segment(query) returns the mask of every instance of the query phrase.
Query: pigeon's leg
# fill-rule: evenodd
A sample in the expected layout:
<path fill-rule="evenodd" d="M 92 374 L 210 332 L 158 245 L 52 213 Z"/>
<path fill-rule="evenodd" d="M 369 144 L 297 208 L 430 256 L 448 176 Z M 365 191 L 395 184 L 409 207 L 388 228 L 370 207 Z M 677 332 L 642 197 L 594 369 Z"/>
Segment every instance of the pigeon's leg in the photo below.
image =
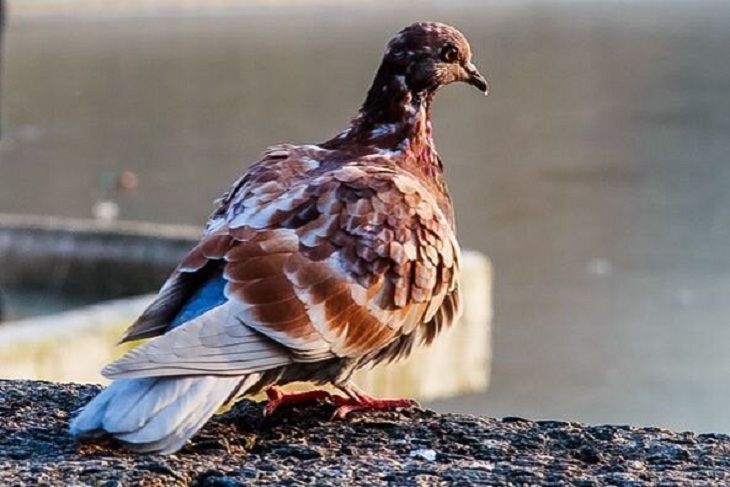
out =
<path fill-rule="evenodd" d="M 284 392 L 279 386 L 271 386 L 266 391 L 268 399 L 267 403 L 264 409 L 264 416 L 270 416 L 281 406 L 309 403 L 324 399 L 330 399 L 334 396 L 326 390 L 316 390 L 301 392 Z"/>
<path fill-rule="evenodd" d="M 353 384 L 345 384 L 347 385 L 337 387 L 345 393 L 347 397 L 333 396 L 334 402 L 338 407 L 333 416 L 338 418 L 343 419 L 351 412 L 359 410 L 389 410 L 399 408 L 406 408 L 417 407 L 420 405 L 415 400 L 407 399 L 380 399 L 369 395 Z"/>

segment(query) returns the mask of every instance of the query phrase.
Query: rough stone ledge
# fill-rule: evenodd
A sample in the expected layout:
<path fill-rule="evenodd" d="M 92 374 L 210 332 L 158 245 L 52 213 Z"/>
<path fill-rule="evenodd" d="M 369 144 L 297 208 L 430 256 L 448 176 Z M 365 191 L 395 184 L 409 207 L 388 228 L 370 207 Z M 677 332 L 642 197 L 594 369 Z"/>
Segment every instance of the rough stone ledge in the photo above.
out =
<path fill-rule="evenodd" d="M 259 404 L 246 401 L 211 422 L 180 454 L 166 457 L 128 454 L 109 443 L 78 445 L 65 433 L 69 414 L 98 392 L 99 386 L 41 382 L 0 380 L 0 485 L 182 485 L 215 486 L 257 485 L 569 485 L 716 485 L 730 480 L 730 436 L 717 434 L 677 433 L 661 429 L 620 426 L 589 426 L 566 422 L 525 420 L 518 418 L 492 419 L 415 410 L 396 413 L 355 414 L 349 421 L 330 421 L 332 406 L 285 410 L 264 422 Z"/>

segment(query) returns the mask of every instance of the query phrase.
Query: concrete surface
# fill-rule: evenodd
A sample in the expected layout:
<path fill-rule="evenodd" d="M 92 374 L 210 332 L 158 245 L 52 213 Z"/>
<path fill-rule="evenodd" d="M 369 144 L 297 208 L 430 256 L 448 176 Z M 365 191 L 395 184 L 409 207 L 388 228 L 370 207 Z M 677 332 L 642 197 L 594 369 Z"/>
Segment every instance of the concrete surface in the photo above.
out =
<path fill-rule="evenodd" d="M 630 487 L 645 485 L 721 485 L 730 481 L 730 439 L 727 435 L 680 433 L 660 429 L 605 425 L 589 426 L 572 422 L 545 421 L 536 422 L 514 417 L 498 419 L 416 410 L 382 413 L 355 413 L 347 421 L 329 419 L 334 408 L 328 404 L 280 411 L 263 421 L 261 405 L 245 401 L 224 415 L 213 419 L 180 453 L 166 457 L 129 454 L 108 441 L 77 445 L 66 433 L 69 415 L 99 391 L 97 386 L 23 381 L 0 381 L 0 484 L 5 485 L 185 486 L 232 487 L 244 485 L 393 486 L 479 485 L 615 486 Z"/>

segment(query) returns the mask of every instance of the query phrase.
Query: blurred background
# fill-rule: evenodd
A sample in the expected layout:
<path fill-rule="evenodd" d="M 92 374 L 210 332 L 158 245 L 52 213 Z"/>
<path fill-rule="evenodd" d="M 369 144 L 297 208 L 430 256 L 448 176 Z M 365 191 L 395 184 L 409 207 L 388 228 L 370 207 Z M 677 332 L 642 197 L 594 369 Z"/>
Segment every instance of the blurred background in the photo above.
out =
<path fill-rule="evenodd" d="M 476 62 L 493 87 L 488 99 L 464 85 L 442 91 L 434 106 L 434 131 L 455 201 L 462 246 L 487 253 L 495 267 L 492 377 L 488 392 L 428 404 L 435 409 L 489 415 L 657 425 L 683 429 L 730 432 L 730 196 L 730 3 L 723 1 L 564 1 L 550 0 L 337 2 L 333 1 L 11 0 L 4 45 L 0 155 L 0 212 L 78 217 L 112 213 L 121 219 L 202 225 L 216 197 L 269 145 L 282 142 L 307 143 L 325 140 L 343 128 L 363 99 L 389 37 L 414 20 L 437 20 L 455 25 L 469 37 Z M 19 309 L 32 310 L 42 298 L 21 293 L 11 298 Z M 79 304 L 72 299 L 46 304 L 59 309 Z M 120 176 L 130 191 L 116 192 Z"/>

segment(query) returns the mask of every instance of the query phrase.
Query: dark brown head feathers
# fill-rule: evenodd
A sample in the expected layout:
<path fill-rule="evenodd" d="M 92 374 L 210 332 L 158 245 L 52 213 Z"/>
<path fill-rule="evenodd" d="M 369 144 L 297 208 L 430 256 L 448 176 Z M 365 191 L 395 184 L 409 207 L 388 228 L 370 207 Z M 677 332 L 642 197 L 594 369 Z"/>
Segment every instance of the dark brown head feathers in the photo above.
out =
<path fill-rule="evenodd" d="M 400 32 L 388 43 L 383 60 L 365 105 L 373 101 L 372 97 L 387 96 L 386 92 L 391 86 L 403 88 L 417 98 L 431 96 L 438 88 L 457 81 L 463 81 L 473 85 L 485 93 L 488 88 L 486 81 L 471 61 L 472 55 L 470 46 L 464 35 L 455 28 L 445 24 L 434 22 L 418 22 L 407 27 Z"/>
<path fill-rule="evenodd" d="M 463 34 L 456 29 L 445 24 L 434 22 L 417 22 L 403 29 L 388 43 L 385 54 L 385 60 L 393 63 L 412 62 L 428 57 L 434 57 L 445 62 L 468 62 L 471 57 L 471 51 L 467 40 Z M 457 58 L 447 59 L 443 56 L 452 49 L 457 54 Z"/>
<path fill-rule="evenodd" d="M 469 83 L 486 94 L 488 89 L 487 82 L 472 62 L 472 54 L 470 46 L 464 35 L 455 28 L 438 22 L 417 22 L 403 29 L 387 45 L 382 62 L 361 109 L 355 132 L 360 134 L 370 131 L 378 125 L 403 122 L 414 113 L 420 112 L 422 107 L 428 112 L 433 96 L 440 87 L 459 81 Z"/>

